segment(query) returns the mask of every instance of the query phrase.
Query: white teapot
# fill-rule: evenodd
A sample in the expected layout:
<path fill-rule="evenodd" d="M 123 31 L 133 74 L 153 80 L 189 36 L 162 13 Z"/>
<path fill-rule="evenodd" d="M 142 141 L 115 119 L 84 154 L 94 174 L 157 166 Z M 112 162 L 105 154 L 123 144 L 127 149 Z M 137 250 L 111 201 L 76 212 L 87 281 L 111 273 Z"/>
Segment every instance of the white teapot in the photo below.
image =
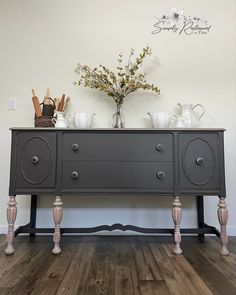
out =
<path fill-rule="evenodd" d="M 73 117 L 73 123 L 75 128 L 89 128 L 91 125 L 91 121 L 93 117 L 94 115 L 95 117 L 95 113 L 75 113 Z"/>

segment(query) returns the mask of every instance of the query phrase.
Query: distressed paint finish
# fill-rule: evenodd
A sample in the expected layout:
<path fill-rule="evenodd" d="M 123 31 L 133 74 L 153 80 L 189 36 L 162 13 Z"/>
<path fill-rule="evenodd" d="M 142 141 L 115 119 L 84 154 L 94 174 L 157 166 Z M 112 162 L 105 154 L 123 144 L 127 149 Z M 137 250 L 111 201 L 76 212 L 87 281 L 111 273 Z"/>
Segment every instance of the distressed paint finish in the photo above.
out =
<path fill-rule="evenodd" d="M 180 255 L 182 254 L 182 250 L 180 246 L 181 239 L 180 228 L 180 224 L 182 216 L 181 202 L 178 196 L 174 196 L 174 200 L 172 204 L 173 206 L 172 211 L 172 215 L 175 227 L 174 235 L 175 245 L 173 251 L 175 254 Z"/>
<path fill-rule="evenodd" d="M 178 196 L 225 196 L 224 149 L 223 133 L 225 129 L 217 128 L 146 129 L 83 129 L 45 128 L 12 128 L 11 166 L 9 196 L 30 194 L 39 195 L 48 194 L 57 196 L 54 205 L 53 214 L 55 223 L 54 244 L 53 254 L 59 254 L 61 250 L 59 245 L 60 239 L 60 225 L 62 217 L 62 202 L 60 196 L 65 193 L 91 193 L 152 194 L 156 196 L 174 196 L 172 212 L 175 229 L 174 233 L 175 241 L 174 253 L 179 254 L 183 253 L 180 247 L 181 237 L 180 233 L 181 211 L 181 204 Z M 124 230 L 130 229 L 148 233 L 156 232 L 173 234 L 173 229 L 151 229 L 141 228 L 131 225 L 114 224 L 94 227 L 85 231 L 92 232 L 117 229 Z M 222 253 L 227 254 L 227 239 L 226 230 L 227 212 L 225 204 L 222 199 L 219 206 L 218 214 L 221 225 Z M 35 232 L 51 232 L 51 228 L 35 229 L 35 218 L 32 218 L 30 223 L 16 230 L 15 234 Z M 10 228 L 8 237 L 12 246 L 14 215 L 14 208 L 11 207 L 9 221 Z M 220 234 L 215 228 L 208 226 L 200 229 L 201 233 L 215 233 Z M 64 229 L 64 232 L 85 232 L 79 228 Z M 32 159 L 32 155 L 37 156 L 39 160 L 36 164 Z M 79 147 L 78 151 L 73 148 L 74 144 Z M 200 225 L 204 224 L 203 217 Z M 9 248 L 9 252 L 15 251 Z"/>
<path fill-rule="evenodd" d="M 14 225 L 16 218 L 17 213 L 17 209 L 16 207 L 17 203 L 15 197 L 16 196 L 10 196 L 9 199 L 7 211 L 8 230 L 7 239 L 7 248 L 5 249 L 5 253 L 8 255 L 12 254 L 16 251 L 15 250 L 13 246 L 14 229 Z"/>
<path fill-rule="evenodd" d="M 56 196 L 56 198 L 54 204 L 53 215 L 55 226 L 55 230 L 53 238 L 54 243 L 54 247 L 52 251 L 53 254 L 60 254 L 61 250 L 60 246 L 59 245 L 61 237 L 60 229 L 60 225 L 62 218 L 63 209 L 62 207 L 63 203 L 60 196 Z"/>
<path fill-rule="evenodd" d="M 219 198 L 218 209 L 218 217 L 220 225 L 221 231 L 221 249 L 220 253 L 223 255 L 229 255 L 229 252 L 227 246 L 228 242 L 228 238 L 226 230 L 226 226 L 228 219 L 228 213 L 227 206 L 225 202 L 225 197 L 221 197 Z"/>

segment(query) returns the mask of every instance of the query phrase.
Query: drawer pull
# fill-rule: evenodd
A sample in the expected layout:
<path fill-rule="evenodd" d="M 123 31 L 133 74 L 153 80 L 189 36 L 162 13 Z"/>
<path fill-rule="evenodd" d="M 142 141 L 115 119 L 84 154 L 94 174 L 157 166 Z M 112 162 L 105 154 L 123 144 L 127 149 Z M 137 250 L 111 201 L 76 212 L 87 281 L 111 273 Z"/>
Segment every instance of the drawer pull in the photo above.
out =
<path fill-rule="evenodd" d="M 37 164 L 39 162 L 39 158 L 37 156 L 33 156 L 31 159 L 31 160 L 33 164 Z"/>
<path fill-rule="evenodd" d="M 158 171 L 157 173 L 157 177 L 160 179 L 164 179 L 165 177 L 165 173 L 162 171 Z"/>
<path fill-rule="evenodd" d="M 198 165 L 202 165 L 204 163 L 204 159 L 202 157 L 198 157 L 196 160 L 196 164 Z"/>
<path fill-rule="evenodd" d="M 73 171 L 71 174 L 71 176 L 73 179 L 77 179 L 79 177 L 79 173 L 77 171 Z"/>
<path fill-rule="evenodd" d="M 72 146 L 72 150 L 74 151 L 78 151 L 79 149 L 79 145 L 77 143 L 73 143 Z"/>
<path fill-rule="evenodd" d="M 164 150 L 164 146 L 162 144 L 158 144 L 156 147 L 157 151 L 163 151 Z"/>

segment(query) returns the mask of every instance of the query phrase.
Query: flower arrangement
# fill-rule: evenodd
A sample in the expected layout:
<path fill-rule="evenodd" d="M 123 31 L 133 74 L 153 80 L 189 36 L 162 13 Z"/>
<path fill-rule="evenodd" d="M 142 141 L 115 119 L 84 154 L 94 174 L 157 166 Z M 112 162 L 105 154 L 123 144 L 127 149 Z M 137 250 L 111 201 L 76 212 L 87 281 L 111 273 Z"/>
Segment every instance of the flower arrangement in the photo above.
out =
<path fill-rule="evenodd" d="M 76 71 L 80 76 L 78 81 L 74 82 L 74 85 L 88 87 L 93 89 L 97 89 L 105 93 L 115 101 L 117 107 L 117 111 L 115 115 L 116 119 L 115 127 L 124 127 L 121 118 L 120 113 L 120 109 L 124 101 L 124 98 L 131 93 L 136 91 L 140 89 L 152 91 L 158 94 L 160 93 L 160 88 L 152 84 L 147 83 L 145 79 L 146 74 L 139 73 L 139 70 L 142 65 L 144 60 L 147 56 L 151 55 L 151 48 L 147 45 L 138 56 L 134 60 L 134 49 L 131 49 L 129 57 L 127 62 L 124 66 L 123 54 L 121 53 L 119 54 L 118 59 L 117 71 L 113 72 L 106 67 L 100 64 L 99 67 L 91 68 L 89 66 L 85 65 L 78 64 L 76 70 Z"/>

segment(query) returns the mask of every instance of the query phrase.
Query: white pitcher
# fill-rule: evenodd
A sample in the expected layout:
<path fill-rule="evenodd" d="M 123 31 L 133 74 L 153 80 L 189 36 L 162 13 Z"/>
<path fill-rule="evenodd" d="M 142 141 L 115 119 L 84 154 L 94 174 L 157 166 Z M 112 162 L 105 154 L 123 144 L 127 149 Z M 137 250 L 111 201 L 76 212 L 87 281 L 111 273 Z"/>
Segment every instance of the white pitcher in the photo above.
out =
<path fill-rule="evenodd" d="M 64 117 L 64 112 L 56 111 L 54 111 L 54 118 L 53 116 L 52 121 L 55 126 L 55 128 L 67 128 L 68 126 L 67 122 Z"/>
<path fill-rule="evenodd" d="M 75 128 L 89 128 L 91 125 L 91 121 L 93 117 L 94 115 L 95 117 L 95 113 L 75 113 L 73 117 L 73 123 Z"/>
<path fill-rule="evenodd" d="M 186 128 L 185 121 L 183 118 L 179 117 L 177 118 L 176 119 L 174 127 L 177 128 Z"/>
<path fill-rule="evenodd" d="M 204 107 L 200 104 L 194 104 L 196 105 L 188 104 L 183 104 L 179 103 L 176 105 L 178 105 L 180 109 L 179 111 L 179 115 L 184 121 L 184 125 L 189 128 L 195 128 L 199 126 L 199 122 L 203 115 L 204 115 L 205 111 Z M 196 107 L 200 107 L 201 108 L 201 112 L 199 116 L 197 117 L 194 111 Z"/>

